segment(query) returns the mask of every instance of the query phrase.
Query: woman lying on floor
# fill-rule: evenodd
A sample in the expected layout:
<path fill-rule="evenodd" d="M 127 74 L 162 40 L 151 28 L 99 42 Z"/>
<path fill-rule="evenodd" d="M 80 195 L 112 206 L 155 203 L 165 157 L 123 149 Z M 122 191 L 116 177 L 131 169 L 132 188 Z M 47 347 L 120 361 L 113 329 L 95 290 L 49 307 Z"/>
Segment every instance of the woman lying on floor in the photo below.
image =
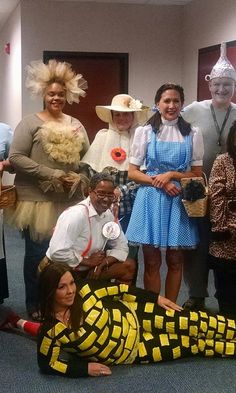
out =
<path fill-rule="evenodd" d="M 122 284 L 118 285 L 102 282 L 98 280 L 75 282 L 74 272 L 68 265 L 53 263 L 45 268 L 40 276 L 41 312 L 44 320 L 39 331 L 38 340 L 38 363 L 42 372 L 62 375 L 70 377 L 93 376 L 103 376 L 112 374 L 109 365 L 156 362 L 197 355 L 212 357 L 214 356 L 235 357 L 236 351 L 236 322 L 219 315 L 213 317 L 206 312 L 180 312 L 181 308 L 168 300 L 151 292 Z"/>

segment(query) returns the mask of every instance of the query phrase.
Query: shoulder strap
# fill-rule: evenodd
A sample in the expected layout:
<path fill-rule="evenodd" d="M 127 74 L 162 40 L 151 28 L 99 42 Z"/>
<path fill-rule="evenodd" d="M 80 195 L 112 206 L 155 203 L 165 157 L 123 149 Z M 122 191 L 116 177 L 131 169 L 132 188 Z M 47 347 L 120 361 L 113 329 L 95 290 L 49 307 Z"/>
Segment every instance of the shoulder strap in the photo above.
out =
<path fill-rule="evenodd" d="M 82 203 L 78 203 L 78 205 L 81 205 L 85 207 L 87 214 L 89 225 L 90 231 L 90 235 L 88 243 L 86 247 L 82 253 L 81 254 L 82 257 L 85 257 L 91 248 L 92 243 L 91 228 L 91 222 L 89 216 L 89 210 L 87 206 L 88 205 L 86 205 Z"/>

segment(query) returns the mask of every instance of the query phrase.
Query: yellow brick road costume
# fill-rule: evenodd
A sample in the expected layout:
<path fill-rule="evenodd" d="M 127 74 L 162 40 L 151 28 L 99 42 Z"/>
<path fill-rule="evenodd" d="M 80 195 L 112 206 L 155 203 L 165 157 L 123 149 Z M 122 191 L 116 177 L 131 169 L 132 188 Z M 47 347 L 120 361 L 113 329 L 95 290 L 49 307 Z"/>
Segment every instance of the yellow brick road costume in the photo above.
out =
<path fill-rule="evenodd" d="M 129 287 L 124 284 L 116 285 L 93 281 L 87 281 L 79 284 L 79 293 L 82 299 L 83 319 L 79 332 L 74 332 L 62 323 L 58 321 L 52 326 L 44 324 L 39 335 L 38 346 L 38 363 L 41 371 L 48 373 L 54 373 L 72 377 L 88 376 L 88 361 L 95 361 L 109 365 L 114 364 L 147 363 L 171 360 L 194 355 L 232 357 L 236 354 L 236 322 L 219 315 L 213 316 L 205 312 L 184 312 L 166 311 L 157 305 L 157 295 L 139 288 Z"/>

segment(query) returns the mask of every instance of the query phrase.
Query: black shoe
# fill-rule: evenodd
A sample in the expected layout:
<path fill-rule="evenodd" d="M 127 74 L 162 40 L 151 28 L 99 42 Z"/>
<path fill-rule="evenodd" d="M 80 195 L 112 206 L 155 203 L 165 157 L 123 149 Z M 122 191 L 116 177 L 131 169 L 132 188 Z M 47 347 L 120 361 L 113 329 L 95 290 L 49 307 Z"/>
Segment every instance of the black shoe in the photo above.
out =
<path fill-rule="evenodd" d="M 205 303 L 204 298 L 200 297 L 190 297 L 182 306 L 184 310 L 189 311 L 193 311 L 204 310 L 205 308 Z"/>

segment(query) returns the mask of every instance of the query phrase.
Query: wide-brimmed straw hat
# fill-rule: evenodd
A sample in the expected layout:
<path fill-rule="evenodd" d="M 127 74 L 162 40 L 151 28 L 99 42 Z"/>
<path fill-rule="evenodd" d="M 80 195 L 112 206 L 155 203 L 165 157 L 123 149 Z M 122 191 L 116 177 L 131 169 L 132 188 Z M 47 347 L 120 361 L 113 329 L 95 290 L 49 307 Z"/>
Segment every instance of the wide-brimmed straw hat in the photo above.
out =
<path fill-rule="evenodd" d="M 131 112 L 135 113 L 135 116 L 137 120 L 137 123 L 141 124 L 147 121 L 150 116 L 150 108 L 142 104 L 139 100 L 135 99 L 129 95 L 125 94 L 121 94 L 114 96 L 112 100 L 111 105 L 106 106 L 102 106 L 98 105 L 95 109 L 98 117 L 103 121 L 107 123 L 112 123 L 112 111 L 125 112 Z"/>

